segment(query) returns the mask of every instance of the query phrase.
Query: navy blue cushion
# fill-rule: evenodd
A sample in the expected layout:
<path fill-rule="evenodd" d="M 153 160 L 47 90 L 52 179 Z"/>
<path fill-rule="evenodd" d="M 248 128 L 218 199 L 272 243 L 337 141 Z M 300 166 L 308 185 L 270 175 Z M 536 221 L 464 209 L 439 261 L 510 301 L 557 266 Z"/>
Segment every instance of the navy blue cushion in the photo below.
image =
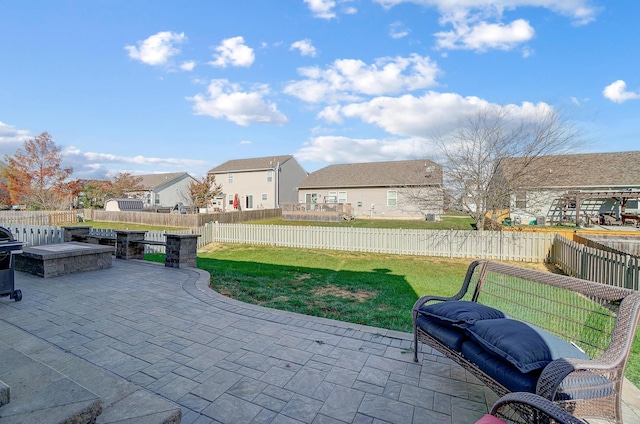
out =
<path fill-rule="evenodd" d="M 464 301 L 444 301 L 419 308 L 419 313 L 425 315 L 438 319 L 445 325 L 463 327 L 471 325 L 480 320 L 491 319 L 505 318 L 505 314 L 496 309 L 476 302 Z"/>
<path fill-rule="evenodd" d="M 537 382 L 542 371 L 541 369 L 527 373 L 523 373 L 507 361 L 493 354 L 477 343 L 473 341 L 467 341 L 462 344 L 461 352 L 467 359 L 475 364 L 488 375 L 500 383 L 510 391 L 515 392 L 522 392 L 520 391 L 535 393 Z"/>
<path fill-rule="evenodd" d="M 428 316 L 418 315 L 416 322 L 416 325 L 426 333 L 450 348 L 459 352 L 463 342 L 469 340 L 468 336 L 462 329 L 443 325 L 440 320 Z"/>
<path fill-rule="evenodd" d="M 477 342 L 490 352 L 508 361 L 524 373 L 543 368 L 556 358 L 569 358 L 590 359 L 587 355 L 574 346 L 542 329 L 520 321 L 509 319 L 480 320 L 465 328 L 471 338 Z"/>

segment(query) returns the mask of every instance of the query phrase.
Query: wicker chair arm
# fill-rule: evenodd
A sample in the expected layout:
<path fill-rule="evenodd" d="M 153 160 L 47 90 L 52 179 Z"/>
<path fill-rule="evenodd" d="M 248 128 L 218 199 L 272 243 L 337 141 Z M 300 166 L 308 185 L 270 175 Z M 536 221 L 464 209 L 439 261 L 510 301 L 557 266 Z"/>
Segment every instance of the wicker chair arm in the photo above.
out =
<path fill-rule="evenodd" d="M 547 399 L 554 400 L 562 383 L 570 374 L 575 373 L 578 378 L 578 373 L 584 373 L 579 380 L 582 385 L 580 386 L 571 387 L 572 389 L 587 390 L 591 387 L 596 388 L 602 386 L 604 377 L 606 382 L 612 383 L 602 375 L 612 374 L 615 370 L 614 365 L 598 360 L 590 360 L 567 358 L 562 358 L 553 361 L 548 365 L 544 369 L 539 377 L 536 390 L 537 394 Z"/>
<path fill-rule="evenodd" d="M 515 392 L 507 394 L 499 399 L 492 407 L 490 414 L 503 420 L 509 423 L 528 423 L 532 422 L 541 423 L 548 423 L 553 422 L 561 424 L 585 424 L 585 422 L 572 415 L 551 401 L 533 393 L 521 392 Z"/>

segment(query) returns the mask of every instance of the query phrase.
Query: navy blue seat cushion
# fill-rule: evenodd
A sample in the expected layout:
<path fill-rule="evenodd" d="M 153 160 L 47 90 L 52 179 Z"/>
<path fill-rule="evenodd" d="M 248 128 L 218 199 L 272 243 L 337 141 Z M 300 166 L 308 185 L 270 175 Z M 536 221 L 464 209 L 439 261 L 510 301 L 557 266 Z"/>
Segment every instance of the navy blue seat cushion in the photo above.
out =
<path fill-rule="evenodd" d="M 521 391 L 535 393 L 537 382 L 542 370 L 540 369 L 527 373 L 523 373 L 510 363 L 502 358 L 495 355 L 488 351 L 482 345 L 470 340 L 463 343 L 461 349 L 462 354 L 471 362 L 475 364 L 488 375 L 497 381 L 509 390 L 514 392 Z"/>
<path fill-rule="evenodd" d="M 458 352 L 459 353 L 463 342 L 469 340 L 468 336 L 461 328 L 457 328 L 445 325 L 438 319 L 424 315 L 418 315 L 416 321 L 416 325 L 426 333 L 450 348 Z"/>
<path fill-rule="evenodd" d="M 505 318 L 505 314 L 498 310 L 493 308 L 476 302 L 464 301 L 445 301 L 438 303 L 432 304 L 419 308 L 419 314 L 424 315 L 438 319 L 445 325 L 463 327 L 471 325 L 480 320 L 491 319 Z"/>
<path fill-rule="evenodd" d="M 508 361 L 523 373 L 526 373 L 543 368 L 556 358 L 568 358 L 589 359 L 589 357 L 576 347 L 536 326 L 512 319 L 492 319 L 476 321 L 473 325 L 468 326 L 466 330 L 470 337 L 488 351 Z"/>

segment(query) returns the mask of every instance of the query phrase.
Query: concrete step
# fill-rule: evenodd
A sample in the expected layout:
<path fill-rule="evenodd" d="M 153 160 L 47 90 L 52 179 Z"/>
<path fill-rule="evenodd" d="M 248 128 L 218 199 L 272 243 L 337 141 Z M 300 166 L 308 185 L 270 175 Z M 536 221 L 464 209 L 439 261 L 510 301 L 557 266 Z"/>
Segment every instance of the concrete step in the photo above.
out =
<path fill-rule="evenodd" d="M 98 396 L 65 376 L 44 364 L 0 342 L 0 373 L 6 385 L 10 388 L 13 399 L 0 409 L 0 423 L 48 422 L 53 423 L 93 423 L 102 411 L 102 402 Z"/>
<path fill-rule="evenodd" d="M 0 407 L 4 406 L 10 402 L 10 387 L 2 381 L 0 379 Z"/>
<path fill-rule="evenodd" d="M 94 419 L 97 424 L 179 424 L 181 420 L 181 410 L 179 406 L 106 370 L 62 350 L 3 321 L 0 321 L 0 341 L 34 362 L 46 366 L 50 371 L 39 368 L 42 375 L 49 375 L 52 371 L 62 376 L 68 386 L 64 386 L 62 381 L 55 380 L 59 386 L 46 388 L 36 382 L 41 377 L 26 367 L 18 372 L 20 361 L 27 361 L 23 358 L 14 358 L 14 362 L 5 360 L 0 350 L 0 378 L 11 387 L 11 402 L 0 409 L 0 424 L 19 422 L 8 420 L 5 410 L 9 411 L 18 400 L 23 388 L 29 385 L 29 391 L 35 392 L 40 389 L 40 397 L 48 390 L 63 393 L 77 386 L 68 398 L 80 402 L 89 401 L 89 393 L 93 394 L 101 404 L 101 414 Z M 36 417 L 21 422 L 55 423 L 62 422 L 51 419 L 55 410 L 51 409 L 51 416 Z M 37 398 L 32 398 L 25 410 L 35 411 L 42 409 Z M 61 394 L 56 398 L 61 407 L 69 401 Z M 13 384 L 7 376 L 18 376 Z M 93 421 L 66 421 L 73 424 Z"/>

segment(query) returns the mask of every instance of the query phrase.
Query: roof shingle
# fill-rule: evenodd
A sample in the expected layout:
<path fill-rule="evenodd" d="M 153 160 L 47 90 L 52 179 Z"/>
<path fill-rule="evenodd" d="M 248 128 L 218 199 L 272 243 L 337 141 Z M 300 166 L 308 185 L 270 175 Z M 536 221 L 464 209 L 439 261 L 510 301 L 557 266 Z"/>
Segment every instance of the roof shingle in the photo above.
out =
<path fill-rule="evenodd" d="M 218 173 L 241 172 L 274 169 L 278 163 L 282 164 L 294 157 L 291 155 L 281 155 L 279 156 L 272 156 L 257 158 L 230 160 L 208 171 L 208 173 L 212 173 L 214 174 Z"/>

